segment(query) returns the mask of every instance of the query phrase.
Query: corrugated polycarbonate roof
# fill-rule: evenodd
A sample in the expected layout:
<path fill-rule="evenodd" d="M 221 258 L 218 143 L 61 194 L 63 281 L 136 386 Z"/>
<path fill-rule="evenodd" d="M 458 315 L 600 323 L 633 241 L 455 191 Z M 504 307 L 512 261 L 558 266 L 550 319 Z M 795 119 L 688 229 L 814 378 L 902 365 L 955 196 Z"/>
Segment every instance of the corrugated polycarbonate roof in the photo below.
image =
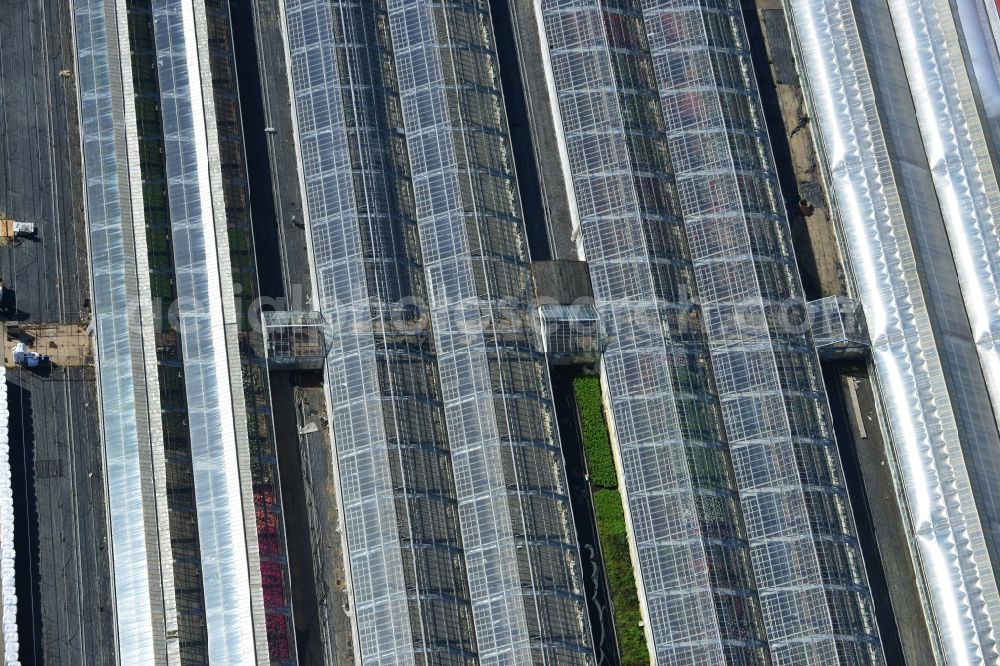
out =
<path fill-rule="evenodd" d="M 205 110 L 214 102 L 206 96 L 207 44 L 202 44 L 205 6 L 197 0 L 154 0 L 152 4 L 157 52 L 165 154 L 178 302 L 177 312 L 184 351 L 184 367 L 202 567 L 209 656 L 213 664 L 251 664 L 268 651 L 261 635 L 262 613 L 253 611 L 261 602 L 259 570 L 251 571 L 251 561 L 256 561 L 257 544 L 247 533 L 255 529 L 249 489 L 249 469 L 242 393 L 236 393 L 231 382 L 240 375 L 235 342 L 236 324 L 225 236 L 225 215 L 218 167 L 209 161 L 215 132 Z"/>
<path fill-rule="evenodd" d="M 129 258 L 123 216 L 119 171 L 128 168 L 120 162 L 116 146 L 111 63 L 108 55 L 115 32 L 107 27 L 105 0 L 78 0 L 73 4 L 77 57 L 77 72 L 83 152 L 87 230 L 89 238 L 92 310 L 96 332 L 96 347 L 101 420 L 108 495 L 118 657 L 122 663 L 155 663 L 161 656 L 163 626 L 156 626 L 152 610 L 157 604 L 150 594 L 161 587 L 159 580 L 151 580 L 150 572 L 158 570 L 158 553 L 150 551 L 146 515 L 151 509 L 146 500 L 150 479 L 143 472 L 144 461 L 135 396 L 136 385 L 129 331 Z"/>
<path fill-rule="evenodd" d="M 936 0 L 891 0 L 889 4 L 910 86 L 925 150 L 937 193 L 977 350 L 995 414 L 1000 416 L 1000 235 L 997 224 L 1000 219 L 1000 191 L 965 62 L 950 3 Z"/>
<path fill-rule="evenodd" d="M 999 657 L 991 619 L 1000 613 L 1000 601 L 969 481 L 955 419 L 951 407 L 914 256 L 875 103 L 875 97 L 850 1 L 844 0 L 794 0 L 787 5 L 804 73 L 835 212 L 848 250 L 853 280 L 865 308 L 877 378 L 885 395 L 884 408 L 895 454 L 894 473 L 905 496 L 908 524 L 923 586 L 938 626 L 941 650 L 951 663 L 976 664 L 995 663 Z"/>

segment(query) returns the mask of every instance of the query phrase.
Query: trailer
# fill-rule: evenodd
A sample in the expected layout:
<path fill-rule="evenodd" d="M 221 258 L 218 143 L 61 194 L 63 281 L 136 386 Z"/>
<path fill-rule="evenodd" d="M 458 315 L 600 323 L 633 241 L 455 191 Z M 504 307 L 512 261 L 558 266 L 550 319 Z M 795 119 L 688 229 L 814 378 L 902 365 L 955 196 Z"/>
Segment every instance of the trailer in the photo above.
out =
<path fill-rule="evenodd" d="M 11 239 L 18 238 L 22 238 L 34 236 L 36 232 L 35 224 L 27 222 L 16 221 L 10 218 L 0 216 L 0 242 L 7 242 Z"/>

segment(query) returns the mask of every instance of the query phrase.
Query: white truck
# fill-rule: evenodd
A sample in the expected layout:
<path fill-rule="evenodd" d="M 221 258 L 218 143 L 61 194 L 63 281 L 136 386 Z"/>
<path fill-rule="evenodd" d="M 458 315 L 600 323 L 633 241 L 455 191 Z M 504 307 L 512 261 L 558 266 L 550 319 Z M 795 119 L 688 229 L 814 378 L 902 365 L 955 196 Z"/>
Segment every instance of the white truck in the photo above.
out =
<path fill-rule="evenodd" d="M 29 368 L 34 368 L 40 365 L 48 365 L 51 359 L 46 355 L 42 355 L 34 351 L 28 350 L 27 345 L 23 342 L 18 342 L 12 350 L 13 361 L 17 364 Z"/>

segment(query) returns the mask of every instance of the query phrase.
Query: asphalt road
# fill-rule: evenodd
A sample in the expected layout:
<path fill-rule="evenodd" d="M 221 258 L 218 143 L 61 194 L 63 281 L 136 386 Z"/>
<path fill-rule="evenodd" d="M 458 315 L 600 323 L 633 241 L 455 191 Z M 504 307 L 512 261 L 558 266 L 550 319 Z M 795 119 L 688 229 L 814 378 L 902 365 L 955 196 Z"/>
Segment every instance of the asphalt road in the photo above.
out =
<path fill-rule="evenodd" d="M 846 364 L 826 363 L 822 369 L 831 405 L 837 441 L 869 583 L 874 601 L 876 619 L 887 663 L 891 665 L 931 666 L 933 651 L 928 636 L 911 558 L 899 556 L 908 551 L 907 536 L 901 520 L 889 462 L 879 423 L 873 386 L 864 369 Z"/>
<path fill-rule="evenodd" d="M 324 423 L 326 410 L 323 390 L 318 386 L 319 376 L 308 373 L 273 373 L 272 389 L 275 424 L 279 445 L 279 462 L 290 564 L 292 568 L 293 601 L 300 659 L 303 664 L 346 664 L 353 662 L 353 638 L 346 608 L 348 604 L 341 535 L 332 471 L 331 445 Z"/>
<path fill-rule="evenodd" d="M 0 274 L 14 291 L 19 316 L 40 322 L 79 320 L 86 287 L 85 256 L 80 187 L 73 164 L 79 165 L 75 91 L 72 78 L 59 77 L 60 71 L 72 67 L 68 3 L 33 0 L 26 2 L 4 2 L 0 17 L 0 214 L 37 225 L 37 238 L 0 248 Z"/>
<path fill-rule="evenodd" d="M 114 653 L 101 453 L 96 406 L 96 387 L 92 368 L 55 369 L 47 375 L 20 370 L 9 371 L 13 476 L 17 483 L 15 509 L 18 544 L 19 625 L 23 663 L 72 664 L 112 664 Z M 13 292 L 3 303 L 26 322 L 86 321 L 87 277 L 79 159 L 69 2 L 45 0 L 0 0 L 0 214 L 37 225 L 37 238 L 0 247 L 0 274 Z"/>
<path fill-rule="evenodd" d="M 243 120 L 254 221 L 255 244 L 259 250 L 257 256 L 262 295 L 286 299 L 286 305 L 274 309 L 308 310 L 311 287 L 307 267 L 309 263 L 296 155 L 280 12 L 278 0 L 254 0 L 232 5 L 232 13 Z M 277 246 L 281 252 L 266 251 Z"/>
<path fill-rule="evenodd" d="M 19 630 L 23 664 L 114 664 L 110 587 L 100 442 L 97 430 L 95 385 L 92 368 L 56 368 L 47 376 L 20 369 L 8 371 L 13 476 L 15 484 L 15 526 L 18 536 L 16 570 L 19 602 Z"/>

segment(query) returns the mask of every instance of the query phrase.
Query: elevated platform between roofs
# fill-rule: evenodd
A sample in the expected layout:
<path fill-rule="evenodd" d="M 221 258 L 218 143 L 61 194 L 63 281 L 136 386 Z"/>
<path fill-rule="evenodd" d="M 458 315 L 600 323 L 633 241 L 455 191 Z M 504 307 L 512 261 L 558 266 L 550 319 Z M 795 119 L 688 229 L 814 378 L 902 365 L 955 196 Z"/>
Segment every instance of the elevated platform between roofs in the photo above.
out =
<path fill-rule="evenodd" d="M 811 329 L 818 352 L 822 360 L 828 361 L 860 359 L 867 355 L 869 348 L 869 342 L 861 302 L 845 296 L 831 296 L 808 302 Z"/>
<path fill-rule="evenodd" d="M 265 353 L 268 369 L 274 371 L 321 370 L 326 357 L 327 345 L 325 333 L 326 321 L 319 311 L 271 311 L 261 313 L 265 343 Z"/>

